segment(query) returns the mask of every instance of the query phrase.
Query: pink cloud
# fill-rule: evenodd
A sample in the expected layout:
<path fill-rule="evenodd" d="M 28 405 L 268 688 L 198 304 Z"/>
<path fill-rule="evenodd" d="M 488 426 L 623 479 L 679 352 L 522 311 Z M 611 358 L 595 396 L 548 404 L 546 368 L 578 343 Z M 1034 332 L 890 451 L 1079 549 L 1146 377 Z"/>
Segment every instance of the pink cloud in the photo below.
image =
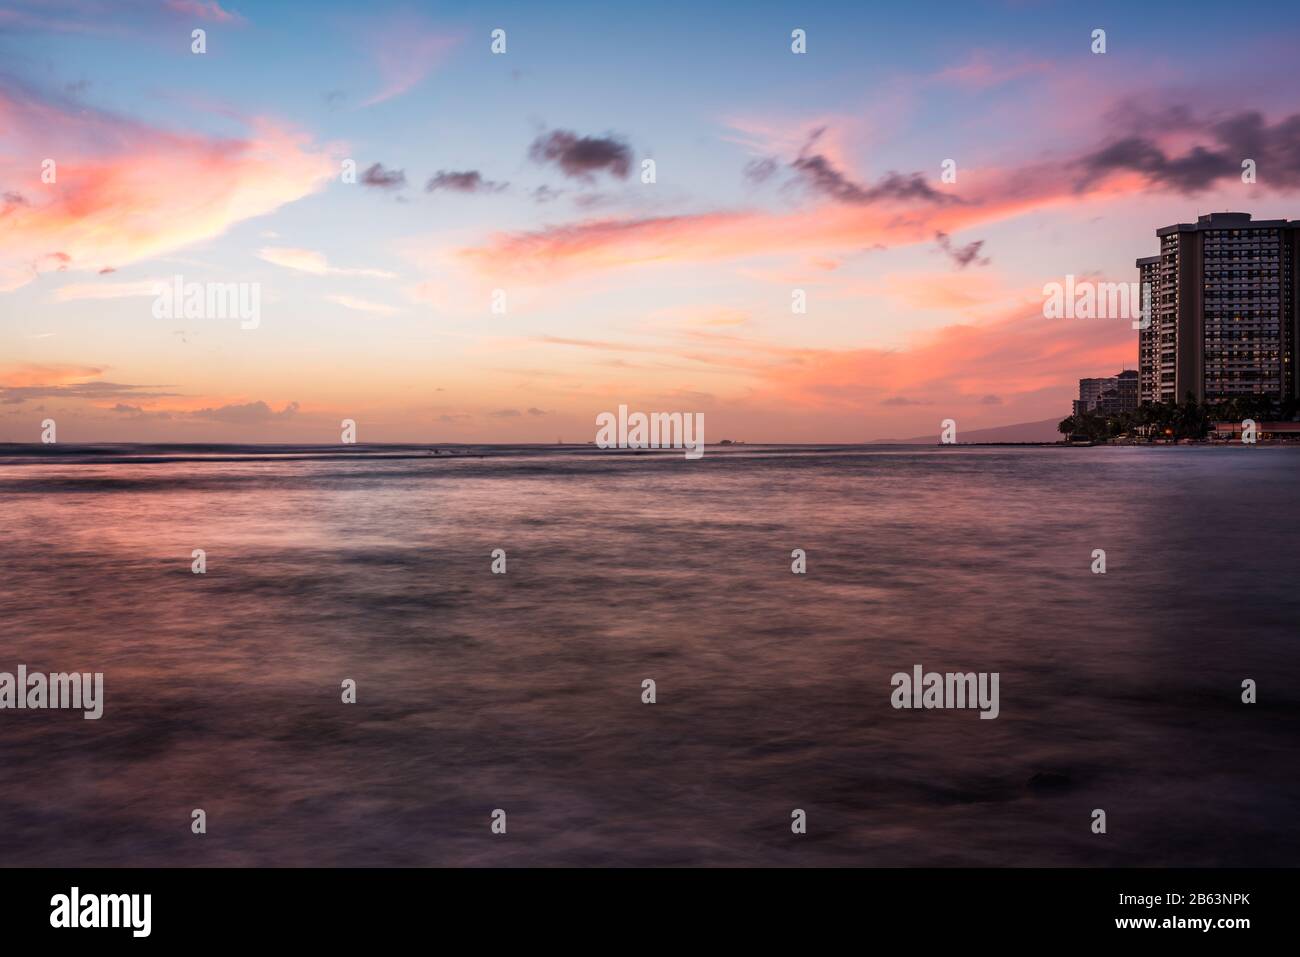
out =
<path fill-rule="evenodd" d="M 370 48 L 382 81 L 380 90 L 363 102 L 361 106 L 370 106 L 389 100 L 406 93 L 422 82 L 432 69 L 442 63 L 453 48 L 461 41 L 461 37 L 439 31 L 418 19 L 404 18 L 389 24 L 371 39 Z"/>
<path fill-rule="evenodd" d="M 1143 197 L 1170 187 L 1153 181 L 1151 173 L 1113 166 L 1088 174 L 1075 161 L 1081 157 L 1011 166 L 962 169 L 958 185 L 925 184 L 929 195 L 914 199 L 908 190 L 869 190 L 847 181 L 854 195 L 883 194 L 866 202 L 826 200 L 792 211 L 737 210 L 657 216 L 593 219 L 527 231 L 497 233 L 456 255 L 486 277 L 506 268 L 511 275 L 551 280 L 608 269 L 640 265 L 735 260 L 761 256 L 802 255 L 815 259 L 850 255 L 871 247 L 894 247 L 934 241 L 938 232 L 949 234 L 1047 210 L 1085 210 L 1113 200 Z"/>
<path fill-rule="evenodd" d="M 956 410 L 981 412 L 979 397 L 990 393 L 1006 397 L 1034 397 L 1047 392 L 1056 404 L 1035 406 L 1031 414 L 1051 415 L 1059 408 L 1063 417 L 1068 410 L 1061 384 L 1082 377 L 1133 366 L 1136 360 L 1136 335 L 1128 323 L 1115 320 L 1048 320 L 1041 316 L 1041 302 L 1035 301 L 1004 317 L 989 321 L 951 325 L 920 335 L 905 349 L 797 350 L 762 373 L 766 383 L 760 391 L 775 399 L 795 406 L 877 414 L 882 395 L 923 394 Z"/>
<path fill-rule="evenodd" d="M 176 12 L 192 16 L 202 20 L 218 23 L 243 23 L 243 18 L 239 15 L 225 10 L 214 0 L 165 0 L 165 5 L 170 9 Z"/>
<path fill-rule="evenodd" d="M 102 367 L 66 364 L 53 365 L 28 363 L 0 367 L 0 387 L 15 388 L 51 385 L 62 385 L 94 379 L 105 371 Z"/>
<path fill-rule="evenodd" d="M 0 157 L 0 179 L 13 189 L 4 207 L 4 229 L 0 231 L 0 291 L 15 289 L 49 269 L 102 270 L 148 259 L 221 234 L 238 222 L 265 214 L 320 189 L 338 170 L 336 158 L 310 143 L 307 137 L 267 119 L 251 119 L 247 136 L 229 139 L 163 130 L 109 114 L 45 101 L 22 89 L 0 86 L 0 119 L 9 148 Z M 55 182 L 42 182 L 41 157 L 54 160 Z"/>
<path fill-rule="evenodd" d="M 1018 299 L 999 291 L 992 296 L 1005 304 L 997 311 L 979 310 L 985 317 L 914 334 L 899 348 L 818 348 L 771 341 L 702 324 L 672 328 L 665 337 L 647 340 L 589 339 L 550 335 L 533 338 L 537 346 L 613 357 L 605 364 L 649 374 L 669 368 L 692 375 L 692 381 L 716 394 L 719 403 L 741 419 L 760 424 L 781 420 L 784 435 L 810 441 L 925 433 L 940 417 L 955 416 L 968 428 L 1066 416 L 1075 380 L 1134 366 L 1137 336 L 1128 322 L 1117 320 L 1050 320 L 1042 317 L 1041 297 L 1025 293 Z M 624 393 L 652 388 L 654 379 L 619 380 Z M 599 394 L 598 383 L 587 380 L 569 387 L 574 394 Z M 628 363 L 637 357 L 653 361 L 653 365 Z"/>
<path fill-rule="evenodd" d="M 42 32 L 104 34 L 126 36 L 150 29 L 161 18 L 172 19 L 171 15 L 191 18 L 207 23 L 241 25 L 247 22 L 240 14 L 227 10 L 216 0 L 92 0 L 9 0 L 0 10 L 0 28 Z"/>
<path fill-rule="evenodd" d="M 984 50 L 976 50 L 962 63 L 946 68 L 935 75 L 934 80 L 943 83 L 951 83 L 967 89 L 984 90 L 1026 77 L 1051 73 L 1056 67 L 1045 61 L 1027 59 L 1020 57 L 1011 57 Z"/>
<path fill-rule="evenodd" d="M 866 205 L 820 204 L 794 212 L 732 211 L 636 218 L 589 220 L 532 231 L 495 234 L 479 245 L 460 250 L 459 257 L 487 276 L 498 270 L 551 278 L 618 267 L 663 263 L 687 263 L 795 253 L 822 255 L 853 252 L 878 244 L 893 246 L 932 241 L 937 230 L 952 233 L 974 225 L 988 223 L 1056 202 L 1080 202 L 1060 175 L 1042 178 L 1033 186 L 986 171 L 982 177 L 994 184 L 989 200 L 976 204 L 914 206 L 889 202 Z M 1102 193 L 1099 187 L 1090 194 L 1094 200 Z"/>
<path fill-rule="evenodd" d="M 812 119 L 792 119 L 775 121 L 769 117 L 733 116 L 724 121 L 730 131 L 722 137 L 724 141 L 736 143 L 757 156 L 775 158 L 786 164 L 798 157 L 810 144 L 815 143 L 815 149 L 842 170 L 853 170 L 852 156 L 865 145 L 861 121 L 858 117 L 830 114 L 824 114 Z"/>

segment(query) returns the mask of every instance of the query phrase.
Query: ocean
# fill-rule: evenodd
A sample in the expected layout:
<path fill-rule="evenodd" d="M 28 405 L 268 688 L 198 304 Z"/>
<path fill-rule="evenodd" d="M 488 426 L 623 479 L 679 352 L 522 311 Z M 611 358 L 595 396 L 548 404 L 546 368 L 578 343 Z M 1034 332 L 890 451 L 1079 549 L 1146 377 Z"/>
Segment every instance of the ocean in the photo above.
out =
<path fill-rule="evenodd" d="M 560 866 L 1282 866 L 1300 861 L 1300 448 L 714 447 L 701 459 L 567 447 L 305 447 L 0 445 L 0 671 L 103 673 L 103 717 L 88 721 L 77 710 L 0 710 L 0 866 Z M 998 673 L 1000 698 L 996 720 L 969 709 L 895 709 L 891 675 L 924 671 Z M 792 574 L 793 550 L 805 552 L 806 574 Z M 192 833 L 193 810 L 205 811 L 206 834 Z M 1256 682 L 1258 701 L 1242 703 L 1244 680 Z M 342 703 L 344 681 L 356 682 L 356 703 Z M 806 834 L 791 832 L 796 808 L 806 815 Z M 495 549 L 505 551 L 506 573 L 492 573 Z M 1093 833 L 1095 810 L 1105 810 L 1106 833 Z M 496 810 L 505 811 L 506 833 L 491 830 Z"/>

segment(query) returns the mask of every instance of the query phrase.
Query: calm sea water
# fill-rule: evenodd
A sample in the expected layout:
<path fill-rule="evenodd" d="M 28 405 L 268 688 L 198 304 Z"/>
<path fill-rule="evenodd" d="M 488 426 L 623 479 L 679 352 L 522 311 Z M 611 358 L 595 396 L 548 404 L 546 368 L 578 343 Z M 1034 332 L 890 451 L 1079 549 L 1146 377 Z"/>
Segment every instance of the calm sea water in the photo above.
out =
<path fill-rule="evenodd" d="M 99 722 L 72 712 L 0 711 L 0 865 L 1295 865 L 1300 859 L 1300 449 L 1123 448 L 713 449 L 701 460 L 563 449 L 473 449 L 432 457 L 423 449 L 294 450 L 0 447 L 0 671 L 104 671 L 107 703 Z M 999 671 L 1001 717 L 980 721 L 975 711 L 894 711 L 889 677 L 918 663 L 933 671 Z M 791 809 L 807 810 L 808 835 L 790 834 Z M 1258 681 L 1259 704 L 1240 703 L 1242 678 Z M 791 549 L 807 550 L 808 574 L 790 574 Z M 190 834 L 191 809 L 206 809 L 208 834 Z M 1092 809 L 1106 809 L 1108 834 L 1090 833 Z M 490 834 L 494 808 L 507 810 L 508 834 Z M 358 704 L 339 702 L 344 678 L 358 682 Z M 207 551 L 207 575 L 190 573 L 192 549 Z M 1093 548 L 1106 549 L 1108 574 L 1091 574 Z M 507 575 L 490 574 L 494 548 L 507 551 Z M 641 704 L 642 679 L 657 681 L 658 703 Z"/>

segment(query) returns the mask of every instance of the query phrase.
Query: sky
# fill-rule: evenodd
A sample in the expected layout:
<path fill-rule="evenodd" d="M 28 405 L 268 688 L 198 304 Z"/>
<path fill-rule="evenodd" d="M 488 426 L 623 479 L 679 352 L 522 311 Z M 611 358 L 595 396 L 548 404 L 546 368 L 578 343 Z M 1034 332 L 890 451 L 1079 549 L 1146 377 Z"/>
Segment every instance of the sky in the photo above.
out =
<path fill-rule="evenodd" d="M 1135 258 L 1157 252 L 1155 229 L 1221 209 L 1300 219 L 1300 7 L 1294 4 L 1128 3 L 863 4 L 859 3 L 304 3 L 215 0 L 0 0 L 0 441 L 37 442 L 49 417 L 61 441 L 339 443 L 342 419 L 355 420 L 358 442 L 589 442 L 599 413 L 618 409 L 705 414 L 708 441 L 858 442 L 931 433 L 952 418 L 960 431 L 1067 416 L 1079 379 L 1136 367 L 1136 334 L 1128 320 L 1045 318 L 1043 286 L 1077 279 L 1136 282 Z M 259 304 L 256 324 L 217 314 L 168 316 L 159 295 L 179 282 L 234 285 Z M 1243 183 L 1242 160 L 1256 161 L 1256 181 Z"/>

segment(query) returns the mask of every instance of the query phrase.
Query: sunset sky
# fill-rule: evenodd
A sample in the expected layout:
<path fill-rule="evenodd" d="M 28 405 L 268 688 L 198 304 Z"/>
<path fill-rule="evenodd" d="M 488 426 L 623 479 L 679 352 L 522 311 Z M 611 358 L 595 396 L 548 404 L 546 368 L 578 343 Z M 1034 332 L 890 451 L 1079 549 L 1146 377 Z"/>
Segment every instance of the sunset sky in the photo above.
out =
<path fill-rule="evenodd" d="M 1078 380 L 1136 365 L 1136 334 L 1125 320 L 1044 319 L 1042 287 L 1068 276 L 1135 282 L 1134 258 L 1156 253 L 1155 228 L 1215 210 L 1244 210 L 1260 218 L 1300 218 L 1300 5 L 1058 3 L 945 4 L 455 3 L 241 3 L 231 0 L 0 0 L 0 441 L 39 442 L 42 418 L 56 419 L 60 441 L 338 442 L 340 419 L 356 419 L 360 442 L 589 442 L 597 413 L 618 408 L 705 413 L 709 441 L 855 442 L 936 432 L 947 417 L 966 430 L 1068 415 Z M 154 284 L 184 281 L 260 284 L 261 325 L 242 330 L 237 319 L 155 319 Z M 807 54 L 791 53 L 792 29 L 807 31 Z M 1241 182 L 1242 159 L 1257 160 L 1258 182 Z M 1107 53 L 1090 52 L 1094 28 L 1106 29 Z M 807 292 L 807 314 L 791 313 L 793 289 Z M 207 53 L 191 53 L 193 29 L 206 30 Z M 495 28 L 506 30 L 506 53 L 489 49 Z M 956 161 L 957 182 L 940 181 L 944 160 Z M 506 313 L 491 311 L 493 290 L 505 291 Z M 44 160 L 56 161 L 56 182 L 42 182 Z M 654 159 L 656 182 L 641 182 L 645 159 Z M 343 182 L 344 161 L 355 161 L 357 183 Z"/>

